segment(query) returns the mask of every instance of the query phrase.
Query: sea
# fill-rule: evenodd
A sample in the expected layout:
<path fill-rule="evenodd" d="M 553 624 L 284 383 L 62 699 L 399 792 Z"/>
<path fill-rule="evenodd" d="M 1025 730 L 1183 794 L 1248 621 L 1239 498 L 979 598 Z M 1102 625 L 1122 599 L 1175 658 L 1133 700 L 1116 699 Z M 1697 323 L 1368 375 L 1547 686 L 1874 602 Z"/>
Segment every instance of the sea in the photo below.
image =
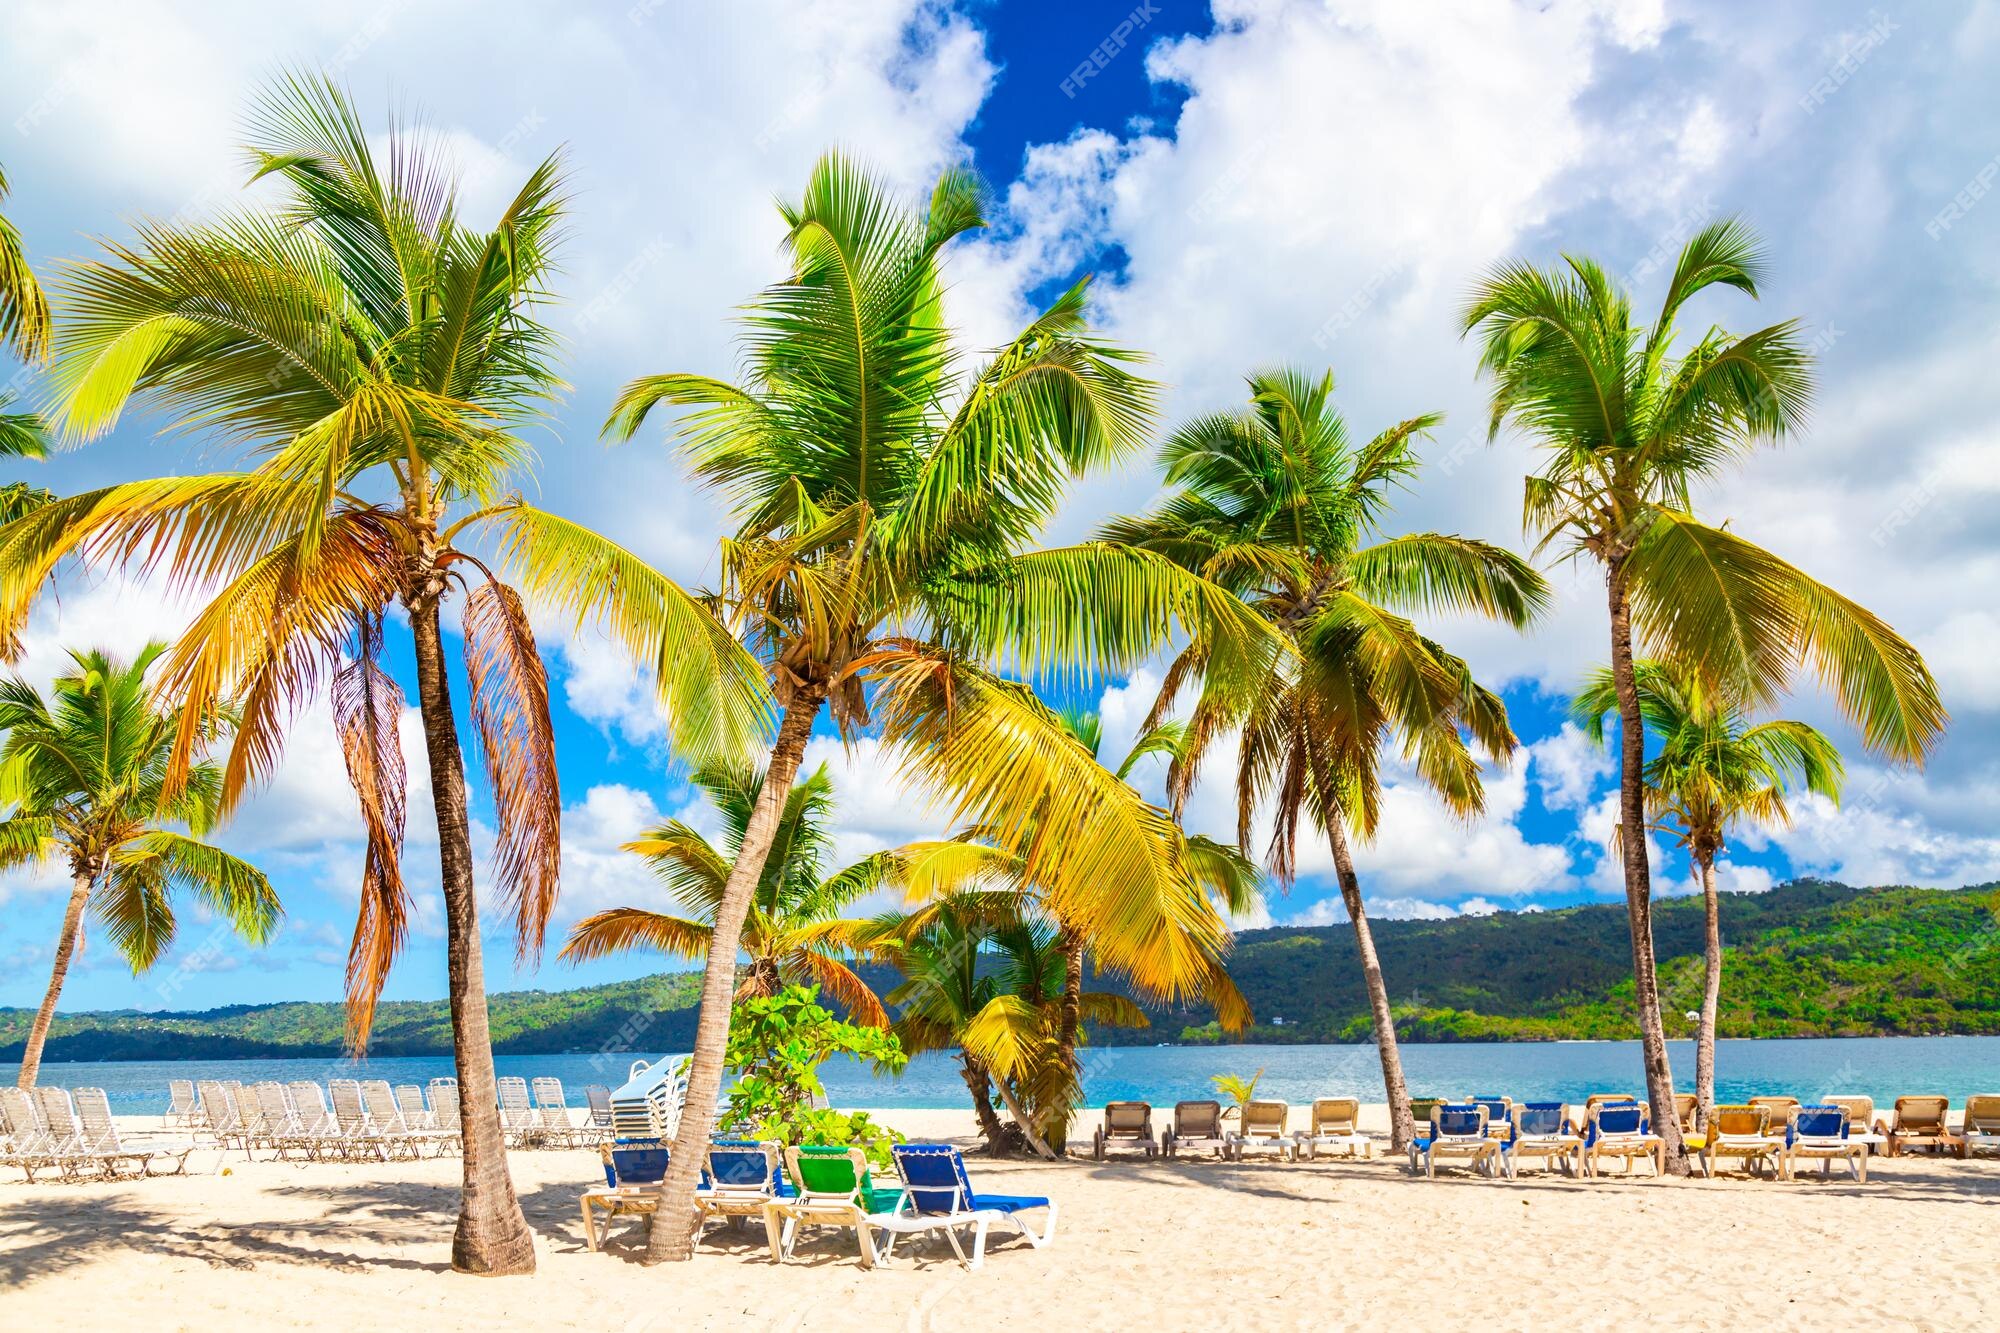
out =
<path fill-rule="evenodd" d="M 1945 1094 L 1957 1102 L 1972 1093 L 2000 1092 L 2000 1036 L 1729 1040 L 1717 1043 L 1717 1099 L 1725 1104 L 1755 1095 L 1791 1095 L 1806 1101 L 1838 1094 L 1868 1095 L 1884 1106 L 1900 1094 Z M 1220 1074 L 1259 1075 L 1257 1095 L 1299 1104 L 1321 1096 L 1355 1096 L 1366 1102 L 1384 1100 L 1379 1060 L 1372 1045 L 1123 1046 L 1086 1048 L 1081 1057 L 1088 1104 L 1133 1098 L 1159 1104 L 1215 1095 L 1211 1079 Z M 1581 1101 L 1591 1093 L 1643 1090 L 1639 1043 L 1604 1041 L 1494 1044 L 1407 1044 L 1401 1049 L 1407 1079 L 1415 1097 L 1507 1095 L 1517 1100 Z M 101 1087 L 117 1114 L 163 1114 L 170 1079 L 264 1081 L 376 1078 L 419 1085 L 454 1072 L 449 1056 L 367 1059 L 302 1058 L 211 1061 L 44 1062 L 40 1081 L 68 1087 Z M 888 1075 L 837 1057 L 820 1071 L 831 1103 L 844 1109 L 953 1108 L 967 1105 L 968 1093 L 955 1058 L 944 1052 L 914 1057 L 900 1074 Z M 499 1075 L 559 1077 L 576 1105 L 590 1083 L 614 1087 L 625 1082 L 634 1060 L 654 1061 L 674 1052 L 606 1054 L 508 1054 L 495 1057 Z M 1695 1070 L 1692 1042 L 1670 1042 L 1676 1087 L 1691 1090 Z M 18 1066 L 0 1063 L 0 1082 L 12 1085 Z"/>

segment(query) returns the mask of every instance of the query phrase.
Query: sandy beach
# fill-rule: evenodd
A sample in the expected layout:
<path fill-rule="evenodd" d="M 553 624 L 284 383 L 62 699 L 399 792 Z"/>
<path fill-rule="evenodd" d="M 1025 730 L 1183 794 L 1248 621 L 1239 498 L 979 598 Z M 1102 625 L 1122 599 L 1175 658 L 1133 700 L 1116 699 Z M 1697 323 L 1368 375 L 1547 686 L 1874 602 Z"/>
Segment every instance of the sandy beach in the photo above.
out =
<path fill-rule="evenodd" d="M 576 1198 L 598 1173 L 594 1151 L 515 1152 L 513 1173 L 539 1244 L 534 1277 L 488 1280 L 450 1274 L 447 1255 L 460 1171 L 455 1158 L 391 1164 L 298 1164 L 224 1157 L 223 1173 L 81 1186 L 0 1181 L 0 1297 L 8 1328 L 203 1329 L 246 1320 L 254 1327 L 473 1328 L 727 1329 L 1377 1327 L 1476 1321 L 1486 1328 L 1599 1327 L 1632 1320 L 1673 1327 L 1841 1325 L 1949 1329 L 1992 1326 L 2000 1311 L 1990 1246 L 1975 1242 L 2000 1205 L 2000 1160 L 1877 1159 L 1864 1186 L 1840 1175 L 1789 1182 L 1734 1180 L 1413 1179 L 1399 1163 L 1156 1161 L 971 1163 L 982 1189 L 1053 1195 L 1062 1211 L 1055 1244 L 1038 1252 L 1016 1238 L 996 1240 L 981 1271 L 963 1272 L 940 1241 L 898 1248 L 893 1267 L 862 1271 L 850 1235 L 803 1241 L 794 1263 L 773 1266 L 758 1231 L 715 1231 L 691 1265 L 642 1267 L 643 1221 L 619 1218 L 602 1253 L 586 1250 Z M 906 1110 L 881 1117 L 915 1139 L 968 1134 L 969 1113 Z M 214 1153 L 190 1164 L 209 1172 Z"/>

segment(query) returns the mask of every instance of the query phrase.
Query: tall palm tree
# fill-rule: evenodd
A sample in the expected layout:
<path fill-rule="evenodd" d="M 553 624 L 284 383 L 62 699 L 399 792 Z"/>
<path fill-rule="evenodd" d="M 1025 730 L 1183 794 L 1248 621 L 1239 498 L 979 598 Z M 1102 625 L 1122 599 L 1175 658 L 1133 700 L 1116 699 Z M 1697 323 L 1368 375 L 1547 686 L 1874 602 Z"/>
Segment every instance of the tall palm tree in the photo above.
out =
<path fill-rule="evenodd" d="M 1691 490 L 1758 445 L 1794 434 L 1805 421 L 1811 390 L 1811 357 L 1792 320 L 1737 337 L 1715 326 L 1681 348 L 1676 320 L 1690 298 L 1719 285 L 1756 297 L 1764 265 L 1755 237 L 1741 221 L 1723 220 L 1706 227 L 1684 246 L 1654 321 L 1640 325 L 1630 299 L 1595 261 L 1577 255 L 1546 271 L 1518 261 L 1496 268 L 1478 285 L 1463 315 L 1463 329 L 1480 339 L 1482 369 L 1494 381 L 1491 432 L 1512 420 L 1543 446 L 1547 464 L 1525 484 L 1524 523 L 1543 549 L 1603 567 L 1610 628 L 1610 664 L 1620 719 L 1620 830 L 1639 1027 L 1653 1121 L 1667 1140 L 1672 1170 L 1686 1172 L 1685 1151 L 1675 1117 L 1652 939 L 1650 871 L 1645 834 L 1644 731 L 1634 663 L 1636 652 L 1697 667 L 1750 708 L 1770 703 L 1802 666 L 1810 666 L 1861 730 L 1867 747 L 1892 758 L 1920 764 L 1940 736 L 1947 718 L 1933 679 L 1915 648 L 1871 612 L 1727 528 L 1706 526 L 1692 512 Z"/>
<path fill-rule="evenodd" d="M 1653 826 L 1673 832 L 1688 854 L 1705 901 L 1705 975 L 1697 1043 L 1696 1093 L 1705 1114 L 1714 1107 L 1715 1037 L 1722 963 L 1715 862 L 1725 848 L 1728 829 L 1745 818 L 1768 827 L 1790 824 L 1785 788 L 1794 783 L 1837 802 L 1845 765 L 1831 740 L 1809 724 L 1781 719 L 1752 724 L 1741 708 L 1697 670 L 1672 662 L 1642 659 L 1633 664 L 1641 717 L 1659 748 L 1643 767 L 1646 812 Z M 1618 709 L 1617 685 L 1608 669 L 1598 669 L 1573 702 L 1572 712 L 1592 740 L 1603 745 L 1606 717 Z"/>
<path fill-rule="evenodd" d="M 70 653 L 72 668 L 53 681 L 51 701 L 22 678 L 0 680 L 0 800 L 10 811 L 0 823 L 0 869 L 63 858 L 73 883 L 46 992 L 26 1041 L 18 1081 L 23 1089 L 34 1086 L 59 996 L 83 929 L 83 912 L 90 905 L 135 974 L 152 966 L 170 946 L 177 930 L 172 897 L 191 893 L 255 945 L 266 942 L 282 911 L 263 872 L 204 840 L 221 815 L 221 768 L 204 758 L 195 758 L 181 781 L 168 778 L 183 717 L 147 690 L 146 674 L 165 646 L 152 643 L 129 664 L 101 650 Z"/>
<path fill-rule="evenodd" d="M 0 215 L 0 342 L 30 364 L 42 362 L 47 356 L 52 328 L 47 298 L 26 260 L 19 232 L 4 215 Z M 49 446 L 42 420 L 34 413 L 8 411 L 16 396 L 10 391 L 0 391 L 0 456 L 45 458 Z M 10 520 L 51 498 L 47 491 L 14 481 L 0 486 L 0 524 Z M 10 191 L 4 170 L 0 168 L 0 203 Z"/>
<path fill-rule="evenodd" d="M 1253 818 L 1269 802 L 1277 816 L 1267 861 L 1283 883 L 1293 880 L 1300 819 L 1310 817 L 1327 837 L 1366 983 L 1397 1148 L 1407 1145 L 1413 1129 L 1390 1003 L 1354 865 L 1348 832 L 1369 840 L 1379 820 L 1381 751 L 1393 740 L 1452 809 L 1468 818 L 1484 808 L 1479 769 L 1461 734 L 1466 730 L 1494 762 L 1506 763 L 1516 743 L 1500 700 L 1474 682 L 1464 662 L 1418 631 L 1404 611 L 1468 612 L 1524 628 L 1548 598 L 1543 579 L 1511 552 L 1465 537 L 1426 533 L 1380 538 L 1390 490 L 1417 472 L 1416 443 L 1439 418 L 1418 416 L 1357 445 L 1332 402 L 1333 376 L 1283 368 L 1249 376 L 1250 407 L 1198 417 L 1179 428 L 1161 449 L 1170 494 L 1145 516 L 1114 520 L 1103 536 L 1157 552 L 1233 591 L 1288 635 L 1296 654 L 1275 659 L 1254 687 L 1233 698 L 1213 695 L 1195 708 L 1168 783 L 1177 810 L 1190 792 L 1208 748 L 1232 727 L 1241 726 L 1236 768 L 1239 844 L 1248 851 Z M 1198 636 L 1170 668 L 1152 717 L 1163 717 L 1209 649 Z"/>
<path fill-rule="evenodd" d="M 131 483 L 54 502 L 0 529 L 0 627 L 13 627 L 61 558 L 130 559 L 210 598 L 164 666 L 162 688 L 186 701 L 168 782 L 185 778 L 191 746 L 227 698 L 244 701 L 220 796 L 225 808 L 274 767 L 290 717 L 330 682 L 334 717 L 369 844 L 348 976 L 352 1044 L 364 1045 L 382 984 L 405 939 L 410 904 L 401 867 L 407 778 L 397 735 L 403 694 L 380 660 L 390 603 L 407 611 L 439 842 L 451 1009 L 465 1148 L 453 1266 L 482 1274 L 532 1271 L 534 1245 L 510 1180 L 497 1116 L 462 752 L 443 643 L 442 606 L 461 592 L 471 720 L 494 796 L 498 841 L 493 867 L 522 961 L 536 956 L 558 887 L 560 802 L 545 674 L 521 599 L 476 553 L 475 537 L 497 527 L 513 550 L 538 560 L 537 587 L 568 612 L 597 608 L 654 673 L 685 753 L 736 752 L 752 744 L 768 709 L 754 662 L 692 596 L 589 531 L 502 496 L 531 460 L 522 436 L 561 387 L 548 364 L 554 336 L 539 319 L 564 206 L 557 158 L 538 164 L 489 231 L 463 221 L 450 171 L 423 134 L 398 126 L 382 162 L 339 86 L 312 74 L 276 83 L 250 121 L 257 172 L 285 187 L 282 208 L 188 226 L 142 224 L 136 243 L 71 270 L 56 369 L 63 429 L 85 437 L 110 428 L 135 395 L 248 448 L 247 470 Z"/>
<path fill-rule="evenodd" d="M 776 995 L 787 985 L 815 986 L 844 1005 L 852 1022 L 887 1027 L 889 1019 L 873 989 L 842 959 L 842 910 L 896 878 L 902 858 L 893 850 L 876 852 L 829 875 L 822 874 L 832 846 L 833 784 L 823 764 L 790 791 L 739 939 L 749 962 L 735 997 Z M 689 918 L 630 907 L 608 909 L 577 922 L 559 957 L 577 963 L 645 947 L 695 961 L 705 960 L 731 864 L 738 857 L 765 775 L 748 764 L 710 764 L 691 775 L 721 813 L 725 832 L 720 848 L 681 820 L 668 820 L 623 847 L 647 860 L 676 900 L 696 913 Z"/>
<path fill-rule="evenodd" d="M 1091 545 L 1024 554 L 1075 473 L 1126 456 L 1143 442 L 1155 391 L 1129 368 L 1135 358 L 1090 335 L 1080 282 L 994 355 L 969 366 L 942 317 L 941 254 L 953 239 L 982 224 L 977 181 L 959 169 L 943 173 L 923 210 L 909 208 L 844 156 L 829 154 L 814 169 L 801 200 L 781 205 L 791 271 L 753 300 L 744 317 L 742 385 L 682 373 L 640 378 L 620 393 L 606 432 L 628 439 L 660 403 L 684 408 L 677 432 L 694 475 L 726 496 L 740 525 L 723 547 L 720 607 L 764 661 L 782 716 L 761 792 L 718 908 L 690 1070 L 688 1103 L 652 1232 L 648 1260 L 685 1259 L 691 1251 L 698 1146 L 710 1129 L 723 1059 L 740 931 L 805 746 L 823 709 L 845 736 L 875 725 L 889 753 L 950 809 L 952 822 L 999 828 L 1016 852 L 1026 811 L 1052 836 L 1036 855 L 1057 895 L 1150 893 L 1163 870 L 1152 826 L 1161 821 L 1066 735 L 1032 693 L 980 664 L 997 659 L 1032 672 L 1131 664 L 1178 626 L 1230 617 L 1236 632 L 1209 631 L 1220 643 L 1215 680 L 1273 650 L 1271 636 L 1228 598 L 1153 557 Z M 1180 949 L 1144 962 L 1159 992 L 1179 993 L 1199 977 L 1201 957 Z"/>

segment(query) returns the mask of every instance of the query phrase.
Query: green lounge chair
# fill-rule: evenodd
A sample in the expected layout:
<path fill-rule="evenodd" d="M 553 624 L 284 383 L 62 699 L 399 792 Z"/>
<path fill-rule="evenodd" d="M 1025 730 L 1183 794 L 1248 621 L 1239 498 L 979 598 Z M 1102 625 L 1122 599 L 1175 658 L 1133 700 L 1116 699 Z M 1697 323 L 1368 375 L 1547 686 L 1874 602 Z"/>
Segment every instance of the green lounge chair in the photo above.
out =
<path fill-rule="evenodd" d="M 873 1268 L 876 1258 L 869 1216 L 897 1212 L 904 1192 L 899 1188 L 875 1188 L 864 1153 L 857 1147 L 794 1145 L 785 1150 L 786 1171 L 798 1193 L 794 1197 L 771 1199 L 763 1208 L 769 1245 L 774 1263 L 790 1258 L 803 1226 L 829 1226 L 853 1229 L 857 1233 L 862 1268 Z"/>

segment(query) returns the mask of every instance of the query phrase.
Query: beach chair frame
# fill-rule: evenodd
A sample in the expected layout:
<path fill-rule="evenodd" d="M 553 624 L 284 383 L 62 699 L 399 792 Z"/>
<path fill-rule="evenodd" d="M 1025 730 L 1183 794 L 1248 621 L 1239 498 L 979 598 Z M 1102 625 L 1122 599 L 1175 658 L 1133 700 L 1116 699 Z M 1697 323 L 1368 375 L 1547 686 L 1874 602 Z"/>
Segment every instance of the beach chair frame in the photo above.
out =
<path fill-rule="evenodd" d="M 791 1259 L 797 1242 L 805 1227 L 832 1227 L 856 1231 L 862 1268 L 871 1270 L 877 1262 L 872 1214 L 897 1212 L 901 1207 L 900 1192 L 873 1188 L 866 1156 L 860 1147 L 823 1147 L 791 1145 L 784 1150 L 786 1169 L 796 1194 L 786 1198 L 775 1198 L 764 1205 L 767 1240 L 774 1263 Z M 849 1169 L 843 1173 L 834 1165 L 844 1161 Z"/>
<path fill-rule="evenodd" d="M 1426 1179 L 1435 1179 L 1439 1160 L 1462 1159 L 1477 1173 L 1491 1180 L 1498 1177 L 1501 1142 L 1489 1133 L 1489 1114 L 1486 1106 L 1475 1103 L 1445 1103 L 1433 1107 L 1429 1124 L 1429 1135 L 1413 1137 L 1410 1147 L 1410 1166 L 1414 1175 L 1420 1163 Z"/>
<path fill-rule="evenodd" d="M 1946 1096 L 1925 1094 L 1896 1097 L 1889 1120 L 1877 1122 L 1877 1132 L 1884 1137 L 1888 1156 L 1895 1157 L 1906 1151 L 1918 1148 L 1957 1153 L 1960 1141 L 1949 1129 L 1950 1098 Z"/>
<path fill-rule="evenodd" d="M 1093 1136 L 1093 1158 L 1098 1161 L 1105 1161 L 1111 1149 L 1122 1144 L 1141 1149 L 1147 1158 L 1154 1158 L 1159 1152 L 1159 1142 L 1152 1125 L 1152 1105 L 1143 1101 L 1118 1101 L 1105 1104 L 1103 1123 Z"/>
<path fill-rule="evenodd" d="M 1516 1179 L 1521 1159 L 1537 1157 L 1558 1166 L 1567 1174 L 1579 1179 L 1585 1174 L 1584 1137 L 1571 1129 L 1570 1108 L 1565 1102 L 1535 1103 L 1516 1103 L 1512 1109 L 1511 1132 L 1502 1145 L 1501 1162 L 1508 1180 Z"/>
<path fill-rule="evenodd" d="M 1858 1183 L 1866 1183 L 1868 1145 L 1850 1140 L 1851 1127 L 1847 1109 L 1837 1105 L 1821 1104 L 1814 1106 L 1801 1106 L 1792 1113 L 1780 1159 L 1780 1177 L 1786 1181 L 1796 1180 L 1796 1164 L 1801 1160 L 1821 1160 L 1823 1175 L 1830 1176 L 1835 1161 L 1845 1161 Z"/>
<path fill-rule="evenodd" d="M 1289 1117 L 1289 1103 L 1275 1100 L 1252 1100 L 1243 1107 L 1240 1125 L 1230 1136 L 1229 1155 L 1238 1162 L 1244 1161 L 1247 1153 L 1273 1151 L 1285 1162 L 1293 1161 L 1298 1144 L 1287 1128 Z"/>
<path fill-rule="evenodd" d="M 1177 1102 L 1174 1107 L 1172 1126 L 1163 1134 L 1162 1151 L 1166 1157 L 1175 1157 L 1184 1149 L 1196 1150 L 1206 1148 L 1216 1157 L 1227 1157 L 1231 1138 L 1223 1125 L 1223 1107 L 1217 1099 L 1196 1099 Z"/>
<path fill-rule="evenodd" d="M 1059 1213 L 1057 1202 L 1049 1197 L 982 1194 L 974 1189 L 961 1152 L 949 1144 L 901 1144 L 891 1148 L 904 1182 L 904 1193 L 895 1212 L 870 1219 L 887 1235 L 878 1259 L 885 1264 L 890 1260 L 896 1235 L 912 1231 L 943 1229 L 961 1263 L 969 1270 L 981 1267 L 990 1228 L 997 1222 L 1008 1222 L 1034 1248 L 1043 1248 L 1053 1241 Z M 973 1245 L 969 1259 L 956 1238 L 956 1226 L 967 1225 L 973 1230 Z M 1023 1214 L 1042 1211 L 1045 1219 L 1040 1230 L 1030 1227 Z"/>
<path fill-rule="evenodd" d="M 1302 1152 L 1308 1161 L 1316 1161 L 1321 1149 L 1365 1159 L 1372 1159 L 1374 1140 L 1359 1129 L 1360 1103 L 1356 1097 L 1315 1098 L 1308 1112 L 1308 1128 L 1295 1132 L 1294 1159 Z"/>
<path fill-rule="evenodd" d="M 1650 1160 L 1656 1177 L 1665 1175 L 1665 1139 L 1649 1129 L 1644 1104 L 1632 1098 L 1601 1101 L 1589 1108 L 1589 1127 L 1585 1137 L 1585 1160 L 1587 1175 L 1601 1178 L 1604 1174 L 1603 1163 L 1607 1157 L 1622 1162 L 1621 1174 L 1631 1175 L 1634 1160 Z M 1607 1128 L 1603 1123 L 1608 1116 L 1614 1119 L 1614 1126 Z"/>
<path fill-rule="evenodd" d="M 1716 1175 L 1718 1164 L 1722 1159 L 1734 1157 L 1743 1159 L 1746 1171 L 1761 1178 L 1765 1164 L 1772 1164 L 1780 1176 L 1783 1172 L 1784 1136 L 1771 1134 L 1770 1104 L 1719 1105 L 1712 1110 L 1703 1148 L 1700 1154 L 1704 1175 L 1712 1180 Z"/>

